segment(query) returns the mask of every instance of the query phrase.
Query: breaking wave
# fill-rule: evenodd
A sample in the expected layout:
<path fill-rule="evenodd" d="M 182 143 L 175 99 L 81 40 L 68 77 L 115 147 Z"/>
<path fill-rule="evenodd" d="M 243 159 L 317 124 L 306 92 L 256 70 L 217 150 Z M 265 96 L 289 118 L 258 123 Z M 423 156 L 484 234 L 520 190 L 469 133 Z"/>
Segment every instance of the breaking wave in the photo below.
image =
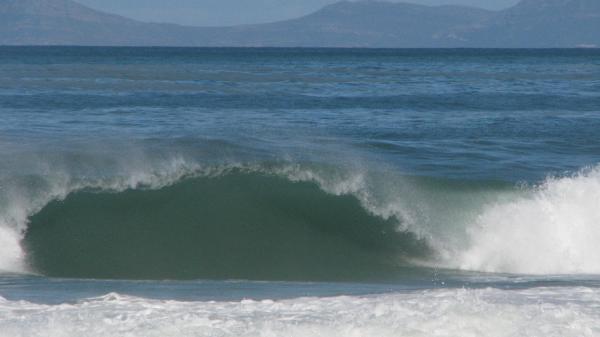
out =
<path fill-rule="evenodd" d="M 194 278 L 288 280 L 380 280 L 401 277 L 418 266 L 492 272 L 532 274 L 583 274 L 600 273 L 600 182 L 600 168 L 589 168 L 570 176 L 552 177 L 535 186 L 486 181 L 465 181 L 401 175 L 387 170 L 361 170 L 314 164 L 202 164 L 182 157 L 168 157 L 149 163 L 113 165 L 111 173 L 102 175 L 89 174 L 98 166 L 80 167 L 75 171 L 46 164 L 44 174 L 26 174 L 4 178 L 0 186 L 0 270 L 11 272 L 33 272 L 50 276 L 96 278 L 190 279 Z"/>
<path fill-rule="evenodd" d="M 29 260 L 34 269 L 51 276 L 151 279 L 173 278 L 182 279 L 207 278 L 216 279 L 341 280 L 379 278 L 391 275 L 404 256 L 420 256 L 427 253 L 427 246 L 412 233 L 397 231 L 395 221 L 370 214 L 352 196 L 336 196 L 323 192 L 315 184 L 291 181 L 269 174 L 238 169 L 232 169 L 215 176 L 203 176 L 188 178 L 157 190 L 127 190 L 118 193 L 83 191 L 71 194 L 61 201 L 52 202 L 32 217 L 24 241 Z"/>
<path fill-rule="evenodd" d="M 572 177 L 551 178 L 527 191 L 526 195 L 505 202 L 488 205 L 475 222 L 467 227 L 470 238 L 468 249 L 460 253 L 457 266 L 461 268 L 481 271 L 535 274 L 600 274 L 600 249 L 597 244 L 600 240 L 600 168 L 583 170 Z"/>

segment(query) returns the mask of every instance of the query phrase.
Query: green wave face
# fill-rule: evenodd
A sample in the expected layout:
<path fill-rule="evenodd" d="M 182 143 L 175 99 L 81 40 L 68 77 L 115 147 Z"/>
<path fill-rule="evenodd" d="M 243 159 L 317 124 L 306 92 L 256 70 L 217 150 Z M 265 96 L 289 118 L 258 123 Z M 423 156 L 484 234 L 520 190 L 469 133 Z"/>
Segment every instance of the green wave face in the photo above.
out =
<path fill-rule="evenodd" d="M 292 182 L 283 178 L 266 174 L 236 171 L 217 177 L 191 178 L 158 190 L 129 190 L 118 193 L 95 191 L 84 191 L 71 194 L 65 200 L 52 202 L 32 217 L 22 244 L 27 252 L 28 263 L 32 269 L 47 276 L 89 278 L 162 279 L 226 279 L 339 281 L 382 280 L 396 277 L 406 272 L 406 258 L 430 255 L 428 245 L 411 233 L 397 231 L 397 219 L 384 219 L 371 215 L 353 196 L 336 196 L 325 193 L 316 184 L 305 182 Z"/>

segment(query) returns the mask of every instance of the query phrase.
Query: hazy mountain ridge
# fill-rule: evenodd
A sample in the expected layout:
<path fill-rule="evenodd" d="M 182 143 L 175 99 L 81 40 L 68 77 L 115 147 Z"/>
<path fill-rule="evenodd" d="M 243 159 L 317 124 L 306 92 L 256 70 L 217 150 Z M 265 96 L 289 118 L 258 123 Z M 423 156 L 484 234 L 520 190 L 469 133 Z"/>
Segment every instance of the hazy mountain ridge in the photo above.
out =
<path fill-rule="evenodd" d="M 493 47 L 557 47 L 600 46 L 600 1 L 596 0 L 524 0 L 515 6 L 496 14 L 487 25 L 466 35 L 473 43 Z"/>
<path fill-rule="evenodd" d="M 493 11 L 461 6 L 430 6 L 372 1 L 351 2 L 345 1 L 330 5 L 312 14 L 296 19 L 267 24 L 217 28 L 188 27 L 169 24 L 144 23 L 119 16 L 96 11 L 70 0 L 0 0 L 0 44 L 7 45 L 127 45 L 150 46 L 261 46 L 348 47 L 568 47 L 600 45 L 600 0 L 524 0 L 515 6 L 504 11 Z"/>
<path fill-rule="evenodd" d="M 72 18 L 78 20 L 92 22 L 103 22 L 106 20 L 121 18 L 115 15 L 99 12 L 91 9 L 78 3 L 68 0 L 55 0 L 49 1 L 45 0 L 2 0 L 0 3 L 0 14 L 5 14 L 21 16 L 33 16 L 63 18 Z"/>
<path fill-rule="evenodd" d="M 127 42 L 118 36 L 116 29 L 129 31 L 133 28 L 139 27 L 142 32 L 152 24 L 146 24 L 114 15 L 99 12 L 69 0 L 0 0 L 0 44 L 42 44 L 93 44 L 113 39 L 116 43 Z"/>
<path fill-rule="evenodd" d="M 453 30 L 472 26 L 482 22 L 489 18 L 491 12 L 479 9 L 455 6 L 431 7 L 401 3 L 371 2 L 341 2 L 326 7 L 315 13 L 296 20 L 271 25 L 278 30 L 289 30 L 290 35 L 298 31 L 310 34 L 304 39 L 298 39 L 295 43 L 304 46 L 310 46 L 312 42 L 318 39 L 326 39 L 326 44 L 330 46 L 346 46 L 353 45 L 357 46 L 374 47 L 380 46 L 391 47 L 402 45 L 407 46 L 448 46 L 455 42 L 455 38 L 449 33 Z M 294 45 L 286 41 L 281 41 L 287 45 Z"/>

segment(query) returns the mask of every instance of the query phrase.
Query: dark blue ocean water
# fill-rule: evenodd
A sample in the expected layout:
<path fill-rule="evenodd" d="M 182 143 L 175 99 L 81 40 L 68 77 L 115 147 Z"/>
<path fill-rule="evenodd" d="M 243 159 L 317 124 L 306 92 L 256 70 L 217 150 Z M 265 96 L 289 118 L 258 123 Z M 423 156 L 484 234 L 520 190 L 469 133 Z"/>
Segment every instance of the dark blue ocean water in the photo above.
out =
<path fill-rule="evenodd" d="M 430 176 L 510 180 L 537 180 L 551 173 L 561 173 L 597 163 L 600 147 L 597 135 L 600 100 L 600 53 L 595 50 L 362 50 L 284 49 L 32 48 L 4 48 L 0 49 L 0 104 L 2 116 L 1 134 L 5 142 L 24 142 L 61 143 L 65 140 L 116 139 L 191 143 L 213 140 L 269 155 L 307 156 L 318 151 L 342 151 L 391 164 L 406 172 Z"/>
<path fill-rule="evenodd" d="M 436 50 L 0 47 L 0 336 L 52 335 L 106 335 L 255 336 L 377 336 L 445 333 L 459 336 L 471 326 L 476 335 L 516 336 L 555 331 L 558 337 L 600 334 L 598 276 L 600 269 L 600 60 L 600 50 Z M 453 323 L 434 325 L 449 318 Z"/>

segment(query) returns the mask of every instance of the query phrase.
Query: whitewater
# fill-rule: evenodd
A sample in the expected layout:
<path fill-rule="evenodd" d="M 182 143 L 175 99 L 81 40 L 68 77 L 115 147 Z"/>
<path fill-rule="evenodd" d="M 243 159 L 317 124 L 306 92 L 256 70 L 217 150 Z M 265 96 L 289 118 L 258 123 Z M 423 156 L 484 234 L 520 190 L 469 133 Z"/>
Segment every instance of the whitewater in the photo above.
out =
<path fill-rule="evenodd" d="M 600 336 L 600 137 L 596 136 L 600 125 L 600 59 L 596 50 L 398 50 L 91 48 L 0 47 L 0 336 L 582 336 Z"/>
<path fill-rule="evenodd" d="M 239 302 L 194 302 L 160 301 L 111 294 L 79 302 L 54 307 L 26 302 L 13 303 L 0 299 L 0 306 L 2 330 L 0 336 L 28 336 L 42 334 L 46 336 L 80 335 L 93 336 L 133 335 L 154 336 L 409 336 L 597 336 L 600 331 L 598 308 L 600 296 L 597 290 L 582 288 L 544 288 L 508 292 L 494 289 L 472 290 L 435 290 L 383 296 L 312 298 L 276 301 L 268 300 L 243 300 Z M 22 321 L 30 322 L 24 329 Z"/>

